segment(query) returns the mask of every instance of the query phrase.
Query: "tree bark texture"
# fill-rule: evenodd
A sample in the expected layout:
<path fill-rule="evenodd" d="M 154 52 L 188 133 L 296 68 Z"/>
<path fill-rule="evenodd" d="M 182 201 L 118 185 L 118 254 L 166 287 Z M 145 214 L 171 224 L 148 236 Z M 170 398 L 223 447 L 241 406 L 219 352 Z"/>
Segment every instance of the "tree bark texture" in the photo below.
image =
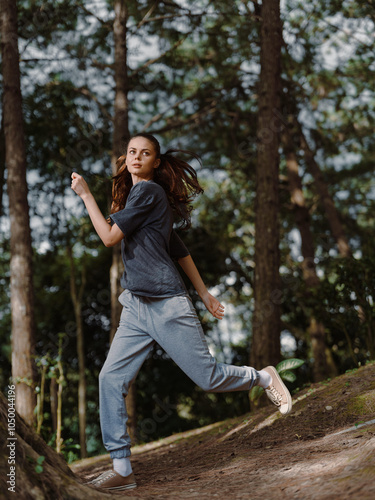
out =
<path fill-rule="evenodd" d="M 4 188 L 5 168 L 5 147 L 4 124 L 4 117 L 2 113 L 2 115 L 0 133 L 0 218 L 3 214 L 3 196 Z"/>
<path fill-rule="evenodd" d="M 257 165 L 256 169 L 257 181 L 256 191 L 255 244 L 255 264 L 254 295 L 255 301 L 253 323 L 253 336 L 250 363 L 259 369 L 269 364 L 274 364 L 278 362 L 280 355 L 280 316 L 281 288 L 279 272 L 279 222 L 278 218 L 279 200 L 278 186 L 279 170 L 279 162 L 280 124 L 279 117 L 280 85 L 281 31 L 280 10 L 279 1 L 273 0 L 264 0 L 262 4 L 261 27 L 261 71 L 259 85 L 259 103 L 257 133 Z"/>
<path fill-rule="evenodd" d="M 128 98 L 129 86 L 127 60 L 127 30 L 128 10 L 126 0 L 116 0 L 114 4 L 115 18 L 113 27 L 115 51 L 115 59 L 114 63 L 115 73 L 115 92 L 114 115 L 113 141 L 111 162 L 113 175 L 117 174 L 116 165 L 117 159 L 125 153 L 125 149 L 130 137 L 128 122 Z M 122 308 L 118 298 L 121 292 L 120 279 L 123 269 L 120 245 L 116 245 L 113 249 L 112 259 L 112 263 L 110 271 L 111 295 L 111 323 L 110 342 L 113 339 L 119 322 Z M 128 431 L 133 443 L 136 443 L 136 385 L 134 382 L 130 388 L 126 399 L 128 418 Z"/>
<path fill-rule="evenodd" d="M 290 135 L 286 128 L 283 134 L 283 140 L 291 199 L 293 206 L 297 227 L 300 233 L 301 238 L 302 268 L 303 278 L 307 286 L 308 292 L 318 289 L 320 281 L 316 271 L 315 260 L 315 251 L 312 233 L 310 227 L 310 217 L 303 192 L 301 179 L 299 174 L 298 161 L 292 145 Z M 327 349 L 325 338 L 326 336 L 324 324 L 314 316 L 313 310 L 311 311 L 309 321 L 310 323 L 308 332 L 310 337 L 312 354 L 314 360 L 313 369 L 315 382 L 324 380 L 329 376 L 326 356 Z"/>
<path fill-rule="evenodd" d="M 12 376 L 16 386 L 16 407 L 21 416 L 30 424 L 34 421 L 34 409 L 36 405 L 35 383 L 36 379 L 36 369 L 33 356 L 35 347 L 34 316 L 33 302 L 34 298 L 32 268 L 32 250 L 27 193 L 26 170 L 26 158 L 21 89 L 17 29 L 17 12 L 16 1 L 1 0 L 1 37 L 3 80 L 3 105 L 5 148 L 5 159 L 8 172 L 7 185 L 9 199 L 11 260 L 10 264 L 11 280 L 12 349 Z"/>
<path fill-rule="evenodd" d="M 125 153 L 125 148 L 129 139 L 128 116 L 128 93 L 129 87 L 127 61 L 127 25 L 128 13 L 126 0 L 116 0 L 114 5 L 115 17 L 113 28 L 115 51 L 115 59 L 114 64 L 115 72 L 114 76 L 115 82 L 115 97 L 113 127 L 113 139 L 111 165 L 112 165 L 112 176 L 117 173 L 116 166 L 116 162 L 119 157 Z M 119 295 L 121 291 L 120 284 L 120 278 L 123 271 L 120 250 L 120 246 L 116 245 L 113 249 L 113 253 L 112 264 L 110 272 L 111 294 L 111 327 L 110 340 L 112 340 L 118 325 L 119 320 L 121 313 L 121 306 L 118 300 Z"/>
<path fill-rule="evenodd" d="M 113 28 L 114 35 L 115 55 L 114 67 L 115 69 L 115 92 L 114 115 L 113 145 L 112 164 L 112 173 L 116 174 L 116 168 L 115 164 L 118 157 L 125 153 L 125 147 L 129 139 L 128 116 L 128 94 L 129 88 L 127 58 L 127 28 L 128 12 L 126 0 L 116 0 L 114 5 L 115 13 L 115 18 Z"/>
<path fill-rule="evenodd" d="M 8 402 L 2 393 L 0 393 L 0 492 L 4 495 L 0 498 L 14 498 L 18 500 L 28 500 L 32 499 L 39 500 L 85 500 L 89 499 L 96 500 L 113 498 L 113 495 L 84 486 L 69 468 L 64 459 L 49 446 L 44 441 L 33 429 L 28 426 L 20 416 L 16 413 L 15 435 L 13 440 L 8 440 Z M 9 478 L 11 464 L 7 463 L 10 456 L 9 443 L 14 444 L 15 462 L 15 493 L 7 490 L 11 485 L 6 483 Z M 42 462 L 43 471 L 38 473 L 35 468 L 41 456 Z"/>

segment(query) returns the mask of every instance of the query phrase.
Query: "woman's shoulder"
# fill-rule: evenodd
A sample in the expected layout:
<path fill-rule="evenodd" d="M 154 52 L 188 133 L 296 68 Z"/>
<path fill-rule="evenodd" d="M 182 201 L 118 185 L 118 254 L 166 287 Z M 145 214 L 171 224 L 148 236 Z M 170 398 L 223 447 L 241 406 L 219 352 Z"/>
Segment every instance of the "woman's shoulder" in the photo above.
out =
<path fill-rule="evenodd" d="M 131 189 L 131 193 L 134 194 L 138 193 L 147 194 L 153 194 L 159 196 L 165 196 L 166 194 L 162 186 L 151 180 L 149 181 L 143 181 L 139 182 L 132 187 Z"/>
<path fill-rule="evenodd" d="M 128 202 L 133 203 L 138 203 L 138 200 L 143 202 L 152 203 L 164 202 L 167 201 L 167 196 L 164 190 L 160 185 L 155 182 L 150 180 L 151 181 L 143 181 L 139 182 L 132 187 L 129 194 Z"/>

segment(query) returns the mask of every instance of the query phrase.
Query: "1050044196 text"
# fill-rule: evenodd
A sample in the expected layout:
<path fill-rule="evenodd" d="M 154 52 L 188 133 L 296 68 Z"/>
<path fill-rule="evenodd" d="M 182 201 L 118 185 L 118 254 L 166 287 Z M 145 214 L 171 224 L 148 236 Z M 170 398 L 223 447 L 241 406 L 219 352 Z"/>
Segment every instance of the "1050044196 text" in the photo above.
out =
<path fill-rule="evenodd" d="M 16 491 L 16 441 L 17 441 L 15 425 L 16 420 L 15 403 L 15 385 L 8 385 L 8 436 L 7 440 L 9 472 L 7 474 L 7 479 L 8 491 L 15 493 Z"/>

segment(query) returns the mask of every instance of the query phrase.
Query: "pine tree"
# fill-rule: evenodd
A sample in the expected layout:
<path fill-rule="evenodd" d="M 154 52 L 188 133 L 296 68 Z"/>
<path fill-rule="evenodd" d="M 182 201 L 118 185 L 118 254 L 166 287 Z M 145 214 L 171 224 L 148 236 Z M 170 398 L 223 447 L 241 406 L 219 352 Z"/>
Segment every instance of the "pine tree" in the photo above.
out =
<path fill-rule="evenodd" d="M 19 64 L 19 57 L 17 27 L 17 10 L 16 1 L 2 0 L 0 12 L 1 18 L 1 37 L 3 80 L 4 87 L 3 96 L 4 129 L 5 139 L 5 159 L 8 173 L 7 180 L 11 234 L 11 259 L 10 263 L 11 281 L 12 339 L 12 378 L 16 386 L 16 409 L 29 425 L 34 422 L 34 409 L 36 405 L 35 385 L 36 373 L 34 356 L 35 346 L 34 299 L 32 264 L 32 249 L 29 216 L 29 206 L 27 197 L 26 166 L 26 157 Z"/>
<path fill-rule="evenodd" d="M 281 290 L 279 274 L 279 161 L 280 126 L 278 115 L 280 107 L 280 96 L 281 26 L 279 2 L 272 0 L 264 0 L 262 4 L 261 19 L 261 52 L 260 57 L 261 71 L 259 85 L 257 139 L 257 161 L 256 170 L 257 176 L 255 218 L 255 261 L 253 333 L 251 355 L 251 365 L 260 368 L 278 362 L 280 355 L 280 308 Z"/>

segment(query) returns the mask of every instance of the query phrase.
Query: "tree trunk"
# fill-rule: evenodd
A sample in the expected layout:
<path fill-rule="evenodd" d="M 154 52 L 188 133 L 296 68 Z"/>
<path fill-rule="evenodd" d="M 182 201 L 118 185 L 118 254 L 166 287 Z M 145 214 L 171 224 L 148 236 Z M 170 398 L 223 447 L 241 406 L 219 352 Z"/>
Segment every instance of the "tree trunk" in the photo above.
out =
<path fill-rule="evenodd" d="M 113 28 L 114 35 L 115 55 L 114 67 L 115 69 L 115 95 L 114 114 L 113 147 L 111 162 L 113 176 L 117 173 L 116 166 L 116 162 L 119 157 L 125 153 L 125 148 L 130 136 L 128 124 L 128 94 L 129 88 L 127 58 L 127 25 L 128 15 L 127 2 L 123 0 L 116 0 L 114 4 L 115 16 Z M 121 293 L 120 280 L 123 269 L 120 245 L 116 245 L 113 249 L 112 265 L 110 271 L 111 295 L 111 322 L 110 341 L 112 341 L 118 325 L 121 313 L 121 305 L 118 300 L 119 294 Z M 136 384 L 132 383 L 126 401 L 127 405 L 128 421 L 128 431 L 133 443 L 136 442 Z"/>
<path fill-rule="evenodd" d="M 298 169 L 298 162 L 291 143 L 291 140 L 288 129 L 284 129 L 283 138 L 284 149 L 286 156 L 286 163 L 288 174 L 289 187 L 297 225 L 299 231 L 301 236 L 301 251 L 303 258 L 302 267 L 303 277 L 307 286 L 308 291 L 316 289 L 319 285 L 320 281 L 316 271 L 315 260 L 315 251 L 312 233 L 310 227 L 310 217 L 308 209 L 306 205 L 302 188 L 302 184 Z M 309 334 L 311 341 L 312 354 L 314 361 L 313 367 L 314 373 L 314 378 L 316 382 L 324 380 L 329 376 L 326 355 L 325 328 L 323 323 L 317 319 L 311 310 L 310 319 Z"/>
<path fill-rule="evenodd" d="M 121 313 L 121 305 L 118 299 L 121 292 L 120 280 L 123 269 L 121 254 L 121 245 L 117 245 L 113 247 L 112 254 L 112 262 L 110 270 L 111 303 L 111 319 L 110 340 L 110 344 L 114 337 L 120 319 Z"/>
<path fill-rule="evenodd" d="M 3 498 L 15 498 L 19 500 L 52 500 L 84 500 L 88 499 L 96 500 L 114 498 L 111 494 L 94 490 L 80 483 L 61 456 L 45 443 L 43 439 L 32 430 L 16 412 L 15 419 L 15 434 L 10 436 L 5 429 L 9 429 L 8 417 L 9 413 L 8 402 L 0 392 L 0 428 L 2 429 L 0 439 L 0 490 L 3 494 Z M 42 471 L 36 472 L 37 460 L 41 461 Z"/>
<path fill-rule="evenodd" d="M 128 116 L 128 85 L 127 50 L 127 24 L 128 14 L 126 1 L 122 0 L 116 0 L 114 5 L 115 13 L 115 18 L 113 27 L 115 50 L 115 59 L 114 64 L 115 72 L 114 76 L 115 80 L 114 126 L 111 164 L 112 166 L 112 175 L 117 175 L 116 162 L 119 157 L 125 153 L 125 148 L 129 139 Z M 122 263 L 121 259 L 120 246 L 116 245 L 113 250 L 113 259 L 110 273 L 111 291 L 111 327 L 110 340 L 112 341 L 114 335 L 118 324 L 121 312 L 121 306 L 118 301 L 118 297 L 121 290 L 120 285 L 120 279 L 122 272 Z"/>
<path fill-rule="evenodd" d="M 301 141 L 301 146 L 303 150 L 308 168 L 314 179 L 317 190 L 322 204 L 325 210 L 326 216 L 331 228 L 332 233 L 336 241 L 340 255 L 344 257 L 348 257 L 351 256 L 351 250 L 338 212 L 336 208 L 332 197 L 330 194 L 322 173 L 315 159 L 314 153 L 311 151 L 301 127 L 299 125 L 299 130 Z"/>
<path fill-rule="evenodd" d="M 2 114 L 0 133 L 0 218 L 3 214 L 3 197 L 4 187 L 5 167 L 5 147 L 4 124 L 4 115 Z"/>
<path fill-rule="evenodd" d="M 86 438 L 86 385 L 85 362 L 84 337 L 82 314 L 82 300 L 86 279 L 85 268 L 83 267 L 81 275 L 81 281 L 79 290 L 77 290 L 76 273 L 71 247 L 67 246 L 67 251 L 70 263 L 70 287 L 71 297 L 73 305 L 76 325 L 77 345 L 78 369 L 79 373 L 78 388 L 78 403 L 79 425 L 80 447 L 80 454 L 81 458 L 87 457 Z"/>
<path fill-rule="evenodd" d="M 20 81 L 19 56 L 17 30 L 17 12 L 16 1 L 1 0 L 1 37 L 3 80 L 4 89 L 3 94 L 3 111 L 6 155 L 5 159 L 8 172 L 7 186 L 8 190 L 11 234 L 10 238 L 11 252 L 10 270 L 11 274 L 12 351 L 12 377 L 16 387 L 16 408 L 20 415 L 31 425 L 34 421 L 34 409 L 36 405 L 36 396 L 35 392 L 36 372 L 34 357 L 35 342 L 33 301 L 34 297 L 32 275 L 32 249 L 27 194 L 26 169 L 26 157 Z"/>
<path fill-rule="evenodd" d="M 259 104 L 257 134 L 257 171 L 255 231 L 256 235 L 255 248 L 255 268 L 254 291 L 255 304 L 253 322 L 253 335 L 250 361 L 251 365 L 259 369 L 269 364 L 274 364 L 278 362 L 280 355 L 280 307 L 281 295 L 279 269 L 279 223 L 278 219 L 279 201 L 278 185 L 279 171 L 279 157 L 278 153 L 280 138 L 279 111 L 281 40 L 281 26 L 279 1 L 271 0 L 263 0 L 261 20 L 261 71 L 259 85 Z"/>

